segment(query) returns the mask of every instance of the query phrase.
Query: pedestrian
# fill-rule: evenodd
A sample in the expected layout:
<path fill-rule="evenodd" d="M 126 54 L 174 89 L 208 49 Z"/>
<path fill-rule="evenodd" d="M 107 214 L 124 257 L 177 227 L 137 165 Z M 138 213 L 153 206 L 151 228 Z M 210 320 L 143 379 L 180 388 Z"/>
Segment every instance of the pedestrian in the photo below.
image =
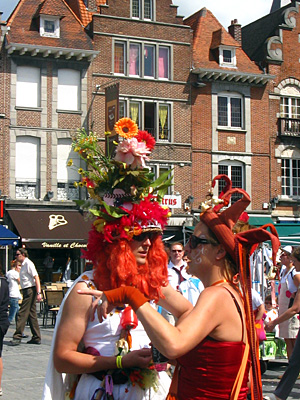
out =
<path fill-rule="evenodd" d="M 265 395 L 264 399 L 269 400 L 286 400 L 291 392 L 296 381 L 299 375 L 300 369 L 300 336 L 298 331 L 297 338 L 291 356 L 290 355 L 288 366 L 279 383 L 276 388 L 274 393 Z M 289 308 L 275 319 L 266 324 L 266 330 L 273 331 L 276 325 L 280 324 L 285 321 L 288 321 L 292 316 L 298 317 L 300 310 L 300 289 L 298 288 L 295 298 L 291 307 Z M 298 273 L 300 270 L 300 247 L 298 247 L 291 253 L 291 258 L 295 267 Z"/>
<path fill-rule="evenodd" d="M 18 314 L 16 326 L 16 330 L 13 336 L 13 340 L 10 341 L 10 345 L 15 346 L 20 344 L 27 320 L 29 321 L 32 337 L 27 343 L 30 344 L 41 344 L 41 336 L 37 317 L 36 306 L 36 301 L 42 301 L 42 297 L 40 281 L 35 265 L 28 257 L 28 253 L 26 249 L 21 248 L 16 251 L 16 260 L 21 262 L 20 279 L 20 283 L 22 291 L 22 302 Z"/>
<path fill-rule="evenodd" d="M 123 287 L 109 291 L 104 291 L 103 304 L 98 306 L 95 300 L 94 305 L 102 311 L 107 302 L 111 304 L 128 303 L 133 307 L 146 330 L 153 344 L 159 351 L 170 359 L 178 359 L 172 382 L 169 399 L 189 400 L 204 399 L 246 399 L 248 388 L 248 375 L 251 359 L 252 365 L 252 380 L 251 384 L 252 398 L 256 400 L 262 400 L 261 380 L 257 350 L 257 340 L 254 331 L 254 321 L 251 305 L 252 301 L 250 275 L 249 250 L 253 245 L 268 240 L 272 241 L 274 260 L 279 246 L 279 239 L 273 225 L 271 233 L 264 227 L 234 234 L 231 227 L 250 202 L 249 196 L 241 189 L 232 189 L 228 176 L 220 175 L 213 180 L 214 187 L 216 180 L 226 179 L 227 189 L 219 200 L 212 196 L 203 204 L 199 222 L 185 247 L 189 262 L 189 272 L 201 279 L 205 287 L 192 311 L 179 319 L 176 327 L 169 324 L 161 315 L 151 308 L 146 297 L 133 287 Z M 238 193 L 243 196 L 220 214 L 221 208 L 228 204 L 233 193 Z M 85 290 L 83 294 L 89 294 L 99 298 L 103 292 Z M 243 292 L 243 299 L 239 289 L 238 281 Z"/>
<path fill-rule="evenodd" d="M 17 314 L 19 310 L 19 301 L 22 299 L 21 294 L 19 289 L 20 281 L 20 274 L 21 264 L 18 260 L 13 260 L 11 264 L 11 269 L 7 272 L 6 276 L 9 286 L 9 317 L 8 315 L 9 323 L 11 324 L 13 320 L 17 320 Z"/>
<path fill-rule="evenodd" d="M 179 242 L 175 242 L 170 245 L 170 259 L 168 265 L 168 279 L 169 283 L 173 289 L 179 291 L 179 285 L 187 279 L 191 277 L 187 272 L 186 267 L 187 269 L 187 263 L 183 259 L 184 253 L 183 244 Z M 164 318 L 173 325 L 175 325 L 176 318 L 167 310 L 161 307 L 161 313 Z"/>
<path fill-rule="evenodd" d="M 173 313 L 177 316 L 192 309 L 192 305 L 168 285 L 167 260 L 161 235 L 169 214 L 168 208 L 160 205 L 153 194 L 156 189 L 152 181 L 152 175 L 140 162 L 144 151 L 149 154 L 145 142 L 151 147 L 156 143 L 151 135 L 144 131 L 131 139 L 125 137 L 116 150 L 116 158 L 110 159 L 98 154 L 97 137 L 81 135 L 74 144 L 76 150 L 84 156 L 89 165 L 89 170 L 83 173 L 87 181 L 90 198 L 88 207 L 93 207 L 90 212 L 98 217 L 94 220 L 84 257 L 93 263 L 93 270 L 84 272 L 75 282 L 67 294 L 58 314 L 53 340 L 52 350 L 46 375 L 43 400 L 65 400 L 66 390 L 74 400 L 104 398 L 118 400 L 165 400 L 171 381 L 166 371 L 167 362 L 157 366 L 151 363 L 152 356 L 149 337 L 131 309 L 121 304 L 117 307 L 112 307 L 107 319 L 99 319 L 97 315 L 89 319 L 92 303 L 91 297 L 79 295 L 78 290 L 89 288 L 115 288 L 125 285 L 131 285 L 138 288 L 153 301 L 158 301 L 160 296 L 165 296 L 164 307 L 170 298 Z M 127 164 L 116 160 L 120 147 L 129 152 Z M 128 135 L 137 126 L 134 122 L 126 118 L 121 120 L 128 125 Z M 180 298 L 184 299 L 180 310 L 177 305 Z"/>
<path fill-rule="evenodd" d="M 282 248 L 280 258 L 282 266 L 280 272 L 280 283 L 278 289 L 278 294 L 279 316 L 285 312 L 289 307 L 291 302 L 294 297 L 300 282 L 300 273 L 297 272 L 290 257 L 292 252 L 292 246 L 286 246 Z M 293 315 L 290 319 L 284 321 L 279 324 L 279 336 L 285 339 L 288 359 L 290 357 L 294 348 L 300 324 L 297 315 Z"/>
<path fill-rule="evenodd" d="M 44 258 L 43 263 L 45 270 L 45 282 L 47 282 L 51 283 L 52 281 L 52 276 L 54 261 L 53 256 L 52 258 L 49 252 L 47 252 L 46 255 L 45 260 Z"/>
<path fill-rule="evenodd" d="M 6 279 L 2 276 L 0 276 L 0 396 L 4 395 L 3 394 L 2 385 L 3 363 L 2 358 L 3 340 L 9 326 L 8 314 L 9 292 L 8 284 Z"/>

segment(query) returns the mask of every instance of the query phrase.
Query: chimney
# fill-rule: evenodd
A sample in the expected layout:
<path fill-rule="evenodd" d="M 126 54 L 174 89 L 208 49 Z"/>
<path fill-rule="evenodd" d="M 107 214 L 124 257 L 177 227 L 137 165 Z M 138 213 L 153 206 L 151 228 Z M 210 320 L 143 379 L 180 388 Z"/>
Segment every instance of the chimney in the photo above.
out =
<path fill-rule="evenodd" d="M 228 27 L 228 31 L 231 36 L 240 44 L 242 44 L 242 36 L 241 25 L 239 24 L 237 19 L 235 19 L 231 21 L 231 25 Z"/>

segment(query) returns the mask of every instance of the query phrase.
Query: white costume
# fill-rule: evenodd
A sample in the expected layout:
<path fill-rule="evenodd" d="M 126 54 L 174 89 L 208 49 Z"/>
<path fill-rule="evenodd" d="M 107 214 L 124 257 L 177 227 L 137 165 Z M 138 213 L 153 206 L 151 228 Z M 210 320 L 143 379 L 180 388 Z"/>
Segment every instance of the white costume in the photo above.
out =
<path fill-rule="evenodd" d="M 120 320 L 122 311 L 114 310 L 109 315 L 107 319 L 100 324 L 96 314 L 94 321 L 89 321 L 87 328 L 83 337 L 84 347 L 98 353 L 103 356 L 111 356 L 115 355 L 115 346 L 117 341 L 120 337 L 121 329 Z M 144 390 L 137 384 L 133 387 L 132 384 L 114 384 L 113 389 L 114 400 L 164 400 L 167 396 L 170 384 L 170 379 L 165 371 L 159 372 L 158 390 L 156 392 L 153 388 Z M 61 374 L 56 371 L 53 364 L 53 352 L 56 333 L 60 320 L 64 302 L 63 302 L 58 315 L 56 324 L 45 382 L 42 400 L 65 400 L 65 392 L 71 390 L 69 380 L 66 374 Z M 90 374 L 83 374 L 80 378 L 76 390 L 74 400 L 92 400 L 96 391 L 102 386 L 102 382 Z M 132 350 L 140 349 L 145 347 L 149 347 L 150 340 L 145 331 L 140 321 L 136 328 L 131 330 L 132 342 Z M 78 281 L 93 282 L 93 271 L 87 271 L 78 278 L 74 283 L 71 290 L 65 295 L 67 296 Z"/>

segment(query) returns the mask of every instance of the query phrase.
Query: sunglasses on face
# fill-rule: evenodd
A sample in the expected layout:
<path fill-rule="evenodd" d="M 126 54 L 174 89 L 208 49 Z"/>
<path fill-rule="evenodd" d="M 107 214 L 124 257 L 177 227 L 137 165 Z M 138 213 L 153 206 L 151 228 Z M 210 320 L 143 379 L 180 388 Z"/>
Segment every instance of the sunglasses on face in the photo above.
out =
<path fill-rule="evenodd" d="M 189 243 L 190 249 L 196 249 L 198 245 L 203 244 L 209 244 L 216 245 L 216 243 L 205 238 L 200 238 L 194 235 L 191 235 L 188 242 Z"/>
<path fill-rule="evenodd" d="M 160 234 L 157 233 L 159 232 L 144 232 L 139 235 L 133 237 L 133 240 L 140 242 L 142 242 L 148 239 L 151 241 Z"/>
<path fill-rule="evenodd" d="M 18 256 L 22 254 L 21 253 L 17 253 L 14 255 Z"/>
<path fill-rule="evenodd" d="M 181 253 L 184 251 L 182 250 L 170 250 L 174 253 Z"/>

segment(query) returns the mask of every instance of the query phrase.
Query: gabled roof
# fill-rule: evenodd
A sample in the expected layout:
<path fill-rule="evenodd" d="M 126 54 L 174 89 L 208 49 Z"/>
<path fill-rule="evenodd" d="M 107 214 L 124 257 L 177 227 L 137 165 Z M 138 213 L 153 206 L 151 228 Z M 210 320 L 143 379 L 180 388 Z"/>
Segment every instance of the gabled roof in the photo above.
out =
<path fill-rule="evenodd" d="M 29 51 L 32 56 L 42 52 L 44 57 L 48 56 L 63 57 L 68 54 L 67 58 L 77 57 L 77 59 L 88 58 L 98 53 L 94 52 L 92 40 L 85 30 L 82 22 L 68 5 L 65 0 L 21 0 L 8 21 L 9 30 L 6 35 L 6 47 L 9 53 L 18 52 L 22 55 Z M 46 37 L 41 36 L 39 30 L 40 16 L 45 14 L 54 16 L 60 18 L 60 38 Z"/>
<path fill-rule="evenodd" d="M 239 72 L 247 72 L 260 73 L 259 69 L 247 56 L 243 51 L 240 44 L 228 33 L 212 13 L 209 9 L 204 8 L 183 21 L 186 25 L 190 25 L 193 30 L 193 59 L 195 67 L 208 68 L 214 69 L 219 68 L 219 59 L 214 55 L 213 50 L 222 45 L 231 46 L 236 48 L 237 68 L 233 68 L 234 71 L 238 68 Z M 231 68 L 226 68 L 227 70 Z"/>

